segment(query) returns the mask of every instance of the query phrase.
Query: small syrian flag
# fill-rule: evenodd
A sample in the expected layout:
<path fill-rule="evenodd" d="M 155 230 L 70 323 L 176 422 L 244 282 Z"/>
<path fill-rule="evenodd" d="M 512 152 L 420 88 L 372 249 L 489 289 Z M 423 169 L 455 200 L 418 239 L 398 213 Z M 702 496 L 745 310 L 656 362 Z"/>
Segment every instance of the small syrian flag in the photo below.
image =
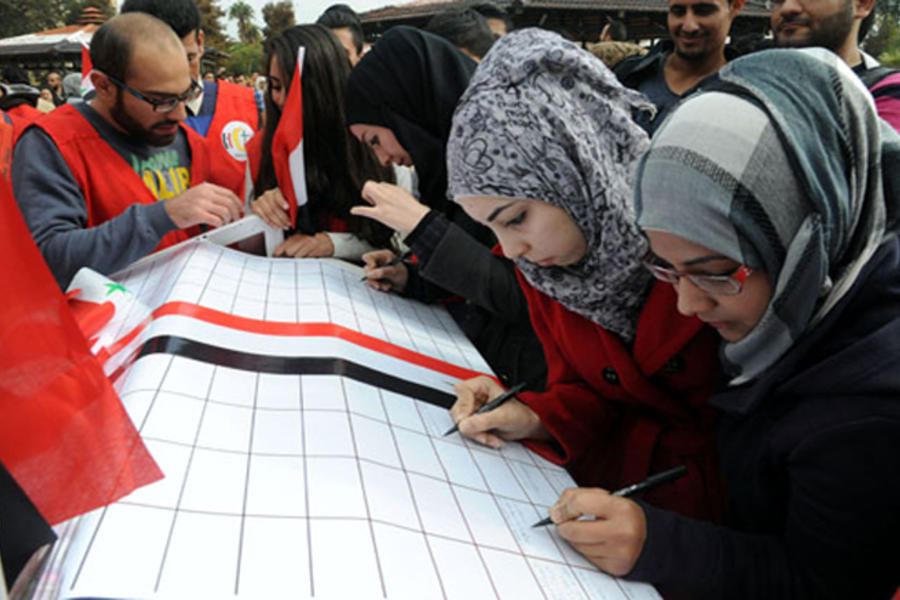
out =
<path fill-rule="evenodd" d="M 90 78 L 90 74 L 92 70 L 92 63 L 89 54 L 89 48 L 86 44 L 82 43 L 81 53 L 82 67 L 81 73 L 82 77 L 80 89 L 82 98 L 85 98 L 88 93 L 94 90 L 93 84 Z"/>
<path fill-rule="evenodd" d="M 301 75 L 305 49 L 301 46 L 298 51 L 295 71 L 279 123 L 273 135 L 272 150 L 273 164 L 279 187 L 288 203 L 292 226 L 296 227 L 297 207 L 305 205 L 308 200 L 306 186 L 303 149 L 302 96 Z"/>

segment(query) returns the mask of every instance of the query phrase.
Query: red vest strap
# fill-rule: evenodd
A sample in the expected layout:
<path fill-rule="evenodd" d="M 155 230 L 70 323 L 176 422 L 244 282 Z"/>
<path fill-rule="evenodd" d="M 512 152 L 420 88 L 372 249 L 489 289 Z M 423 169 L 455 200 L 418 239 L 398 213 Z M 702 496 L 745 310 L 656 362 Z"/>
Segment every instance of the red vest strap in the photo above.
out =
<path fill-rule="evenodd" d="M 259 124 L 258 110 L 252 89 L 225 81 L 217 81 L 218 90 L 215 109 L 206 138 L 211 160 L 210 181 L 231 190 L 239 197 L 243 197 L 247 151 L 246 144 L 254 136 Z"/>
<path fill-rule="evenodd" d="M 86 118 L 70 105 L 63 105 L 34 124 L 47 133 L 53 140 L 70 169 L 85 199 L 89 228 L 115 218 L 134 203 L 151 204 L 157 201 L 144 182 L 119 153 L 106 143 Z M 203 140 L 191 130 L 182 126 L 182 130 L 186 133 L 191 153 L 191 186 L 196 185 L 207 179 L 209 160 Z M 189 230 L 177 230 L 165 235 L 156 250 L 175 244 L 199 233 L 197 227 Z"/>

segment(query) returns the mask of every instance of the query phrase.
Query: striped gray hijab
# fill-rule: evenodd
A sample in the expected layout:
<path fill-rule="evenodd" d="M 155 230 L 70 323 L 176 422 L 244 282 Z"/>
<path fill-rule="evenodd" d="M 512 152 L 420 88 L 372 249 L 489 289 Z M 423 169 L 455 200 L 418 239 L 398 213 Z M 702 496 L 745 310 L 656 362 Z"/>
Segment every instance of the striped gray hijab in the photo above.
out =
<path fill-rule="evenodd" d="M 897 144 L 900 139 L 878 118 L 870 96 L 856 76 L 836 55 L 821 49 L 763 51 L 731 62 L 714 78 L 703 83 L 698 94 L 687 98 L 661 127 L 639 167 L 635 197 L 641 228 L 670 232 L 766 273 L 774 294 L 760 322 L 744 339 L 723 345 L 723 359 L 734 385 L 753 380 L 778 360 L 804 332 L 815 326 L 851 288 L 859 272 L 885 238 L 895 232 L 900 185 Z"/>
<path fill-rule="evenodd" d="M 648 144 L 647 136 L 631 119 L 632 108 L 648 106 L 644 96 L 622 86 L 600 60 L 554 33 L 538 29 L 522 29 L 501 38 L 478 67 L 454 115 L 448 147 L 448 191 L 451 197 L 492 196 L 540 200 L 565 209 L 585 235 L 588 247 L 585 257 L 570 269 L 542 267 L 520 258 L 514 262 L 531 285 L 570 309 L 630 342 L 635 334 L 637 319 L 651 281 L 640 262 L 648 247 L 635 222 L 631 198 L 633 163 Z"/>

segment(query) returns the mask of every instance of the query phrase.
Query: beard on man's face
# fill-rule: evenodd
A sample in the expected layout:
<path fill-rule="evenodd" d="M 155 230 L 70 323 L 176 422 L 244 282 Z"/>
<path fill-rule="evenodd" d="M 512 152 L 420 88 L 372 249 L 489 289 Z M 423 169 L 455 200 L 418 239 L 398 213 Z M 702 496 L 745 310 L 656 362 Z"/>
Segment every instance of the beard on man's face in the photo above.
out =
<path fill-rule="evenodd" d="M 161 134 L 156 132 L 155 128 L 176 126 L 178 121 L 167 119 L 163 113 L 159 113 L 161 120 L 153 124 L 150 129 L 145 128 L 126 111 L 123 97 L 124 91 L 119 88 L 115 103 L 110 112 L 116 123 L 131 137 L 142 143 L 158 147 L 167 146 L 174 141 L 176 134 Z"/>
<path fill-rule="evenodd" d="M 833 14 L 821 18 L 818 22 L 814 22 L 810 17 L 802 15 L 786 15 L 778 24 L 776 34 L 776 44 L 780 47 L 807 47 L 820 46 L 836 52 L 841 48 L 852 30 L 854 21 L 853 2 L 847 0 L 841 8 Z M 788 36 L 780 35 L 780 29 L 787 25 L 795 25 L 807 28 L 805 36 L 798 35 Z"/>

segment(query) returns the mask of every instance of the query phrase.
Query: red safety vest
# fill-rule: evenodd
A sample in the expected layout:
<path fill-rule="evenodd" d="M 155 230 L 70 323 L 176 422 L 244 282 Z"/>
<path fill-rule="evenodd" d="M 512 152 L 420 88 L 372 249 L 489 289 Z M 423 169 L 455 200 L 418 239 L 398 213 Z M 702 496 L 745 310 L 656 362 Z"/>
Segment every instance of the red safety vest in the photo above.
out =
<path fill-rule="evenodd" d="M 88 218 L 88 227 L 93 227 L 114 218 L 136 203 L 153 205 L 157 200 L 140 177 L 117 151 L 104 141 L 88 120 L 71 105 L 63 105 L 33 124 L 46 132 L 54 142 L 71 171 L 85 199 Z M 182 130 L 186 133 L 191 153 L 191 185 L 195 186 L 208 178 L 209 159 L 203 139 L 190 129 L 181 125 Z M 164 236 L 156 250 L 178 243 L 200 232 L 198 227 L 182 230 L 175 230 Z"/>
<path fill-rule="evenodd" d="M 28 104 L 22 104 L 7 110 L 7 116 L 13 121 L 15 139 L 17 140 L 26 127 L 44 114 L 44 113 Z"/>
<path fill-rule="evenodd" d="M 4 111 L 0 110 L 0 201 L 12 201 L 13 195 L 11 183 L 11 167 L 14 142 L 14 127 L 13 122 Z"/>
<path fill-rule="evenodd" d="M 247 154 L 246 145 L 258 129 L 259 121 L 258 109 L 252 89 L 225 81 L 219 80 L 215 110 L 205 139 L 209 149 L 210 163 L 209 180 L 234 192 L 239 198 L 243 198 Z"/>

